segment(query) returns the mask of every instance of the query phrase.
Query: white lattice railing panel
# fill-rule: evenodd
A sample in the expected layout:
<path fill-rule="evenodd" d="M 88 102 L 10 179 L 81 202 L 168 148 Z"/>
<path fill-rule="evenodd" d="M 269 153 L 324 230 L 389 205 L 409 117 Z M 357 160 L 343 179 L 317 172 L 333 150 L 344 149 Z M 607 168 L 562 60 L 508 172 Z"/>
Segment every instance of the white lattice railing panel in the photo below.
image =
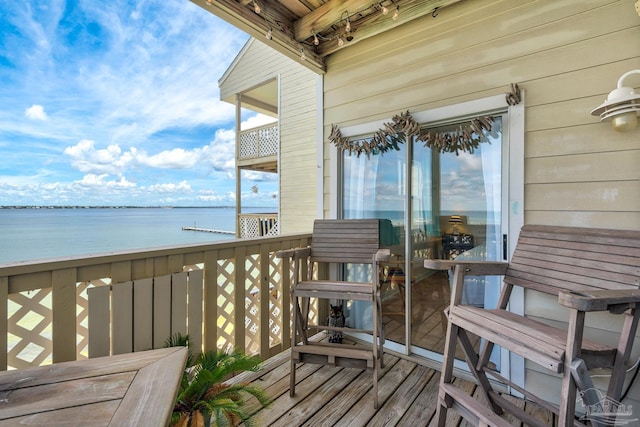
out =
<path fill-rule="evenodd" d="M 235 270 L 235 265 L 234 260 L 230 259 L 218 260 L 218 268 L 217 284 L 224 284 L 218 286 L 217 301 L 218 314 L 217 319 L 218 336 L 216 345 L 218 349 L 225 350 L 233 349 L 235 344 L 234 335 L 235 331 L 234 320 L 234 316 L 235 306 L 234 302 L 235 294 L 235 282 L 234 278 Z"/>
<path fill-rule="evenodd" d="M 271 226 L 266 233 L 265 236 L 275 236 L 279 235 L 279 224 L 277 220 L 271 225 Z"/>
<path fill-rule="evenodd" d="M 250 132 L 241 132 L 239 135 L 239 143 L 238 158 L 242 160 L 256 158 L 258 151 L 258 133 L 252 131 Z"/>
<path fill-rule="evenodd" d="M 277 214 L 239 214 L 240 232 L 240 238 L 251 238 L 269 236 L 275 236 L 279 235 L 279 227 Z"/>
<path fill-rule="evenodd" d="M 43 288 L 38 290 L 22 292 L 9 295 L 8 304 L 9 315 L 8 320 L 8 366 L 18 369 L 36 365 L 50 364 L 52 360 L 52 350 L 53 346 L 52 335 L 51 288 Z"/>
<path fill-rule="evenodd" d="M 259 137 L 258 136 L 259 145 L 258 143 L 259 156 L 262 157 L 276 155 L 278 151 L 279 139 L 279 130 L 277 124 L 272 126 L 258 129 Z"/>
<path fill-rule="evenodd" d="M 239 132 L 237 155 L 239 160 L 245 160 L 263 157 L 273 156 L 277 154 L 279 145 L 279 128 L 277 123 L 275 123 Z"/>
<path fill-rule="evenodd" d="M 259 223 L 258 218 L 251 216 L 246 216 L 242 215 L 239 219 L 240 219 L 240 238 L 251 238 L 259 236 Z"/>
<path fill-rule="evenodd" d="M 88 358 L 88 337 L 89 333 L 88 328 L 88 311 L 87 288 L 91 287 L 90 282 L 79 282 L 76 288 L 76 314 L 77 318 L 76 345 L 77 343 L 76 352 L 76 356 L 78 360 Z"/>
<path fill-rule="evenodd" d="M 260 289 L 260 255 L 251 255 L 246 257 L 244 262 L 245 272 L 245 348 L 248 354 L 260 354 Z"/>
<path fill-rule="evenodd" d="M 283 301 L 282 278 L 281 270 L 282 260 L 279 258 L 275 257 L 275 254 L 271 254 L 269 258 L 269 283 L 274 284 L 270 291 L 269 318 L 268 324 L 269 330 L 269 342 L 270 348 L 283 342 L 282 332 L 282 315 Z"/>

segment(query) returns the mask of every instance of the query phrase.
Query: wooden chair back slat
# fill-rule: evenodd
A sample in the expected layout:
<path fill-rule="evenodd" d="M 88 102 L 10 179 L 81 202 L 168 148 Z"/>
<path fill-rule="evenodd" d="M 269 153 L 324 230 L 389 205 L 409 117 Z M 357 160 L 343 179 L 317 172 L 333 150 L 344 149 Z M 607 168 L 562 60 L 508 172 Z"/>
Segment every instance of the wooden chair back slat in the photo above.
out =
<path fill-rule="evenodd" d="M 380 229 L 386 221 L 377 219 L 364 219 L 360 220 L 319 220 L 314 223 L 311 246 L 311 261 L 316 262 L 368 264 L 372 262 L 372 256 L 380 247 Z"/>
<path fill-rule="evenodd" d="M 603 289 L 627 289 L 639 287 L 638 278 L 640 271 L 640 232 L 531 225 L 527 225 L 522 228 L 517 248 L 505 275 L 505 283 L 532 289 L 542 292 L 555 295 L 564 290 L 579 291 Z"/>

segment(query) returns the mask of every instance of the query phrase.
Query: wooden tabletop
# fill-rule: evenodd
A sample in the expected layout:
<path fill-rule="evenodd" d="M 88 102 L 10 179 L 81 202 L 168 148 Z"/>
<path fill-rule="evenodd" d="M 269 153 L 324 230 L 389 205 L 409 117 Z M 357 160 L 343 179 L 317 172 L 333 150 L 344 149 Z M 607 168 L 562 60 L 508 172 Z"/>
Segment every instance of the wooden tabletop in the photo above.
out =
<path fill-rule="evenodd" d="M 18 424 L 59 426 L 168 426 L 186 361 L 187 351 L 183 346 L 120 355 L 68 362 L 19 370 L 0 372 L 0 427 L 13 426 Z"/>

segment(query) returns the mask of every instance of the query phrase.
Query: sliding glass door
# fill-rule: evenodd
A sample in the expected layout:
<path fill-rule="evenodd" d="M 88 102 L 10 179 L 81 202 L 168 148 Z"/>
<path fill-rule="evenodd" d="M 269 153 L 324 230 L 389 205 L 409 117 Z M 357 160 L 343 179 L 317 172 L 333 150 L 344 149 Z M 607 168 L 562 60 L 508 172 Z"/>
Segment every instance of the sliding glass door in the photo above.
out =
<path fill-rule="evenodd" d="M 423 266 L 424 258 L 452 259 L 458 257 L 471 260 L 488 259 L 501 259 L 502 253 L 504 183 L 502 178 L 503 152 L 502 116 L 498 115 L 493 118 L 491 131 L 478 136 L 481 141 L 475 149 L 456 152 L 449 152 L 427 147 L 423 142 L 398 135 L 398 140 L 405 140 L 394 149 L 382 152 L 374 151 L 359 156 L 345 152 L 342 158 L 342 217 L 347 218 L 383 218 L 391 220 L 393 227 L 392 257 L 380 273 L 386 338 L 403 352 L 442 353 L 446 328 L 446 319 L 443 312 L 449 300 L 451 278 L 447 273 L 427 270 Z M 477 278 L 466 286 L 465 300 L 472 305 L 494 306 L 500 283 L 484 278 Z M 462 121 L 426 127 L 422 131 L 441 136 L 454 135 L 460 129 Z M 350 319 L 354 326 L 366 320 L 366 308 L 350 305 Z"/>

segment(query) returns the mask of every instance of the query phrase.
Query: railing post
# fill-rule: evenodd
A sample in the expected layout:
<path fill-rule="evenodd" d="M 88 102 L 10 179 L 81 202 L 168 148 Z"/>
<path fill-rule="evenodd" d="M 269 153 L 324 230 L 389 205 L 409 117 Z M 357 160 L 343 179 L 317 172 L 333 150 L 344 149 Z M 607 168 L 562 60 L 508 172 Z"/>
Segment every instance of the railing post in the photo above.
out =
<path fill-rule="evenodd" d="M 234 254 L 235 262 L 235 267 L 234 302 L 234 346 L 246 353 L 246 345 L 245 310 L 246 286 L 245 281 L 246 277 L 245 270 L 246 246 L 240 246 L 235 248 Z"/>
<path fill-rule="evenodd" d="M 76 319 L 76 293 L 77 271 L 74 267 L 62 270 L 56 270 L 52 271 L 52 339 L 53 343 L 52 348 L 52 357 L 53 363 L 75 360 L 77 352 L 76 345 L 77 324 Z"/>
<path fill-rule="evenodd" d="M 4 371 L 7 370 L 8 364 L 8 354 L 7 350 L 8 342 L 8 293 L 9 282 L 8 277 L 0 277 L 0 370 Z"/>
<path fill-rule="evenodd" d="M 280 263 L 281 269 L 282 295 L 282 309 L 281 313 L 282 319 L 282 325 L 281 329 L 282 333 L 281 340 L 282 338 L 282 346 L 283 350 L 289 348 L 291 345 L 291 297 L 290 293 L 291 285 L 291 269 L 290 258 L 285 257 L 282 258 Z M 286 247 L 292 246 L 291 244 Z"/>
<path fill-rule="evenodd" d="M 217 320 L 218 318 L 218 288 L 217 284 L 218 270 L 218 250 L 204 252 L 204 317 L 203 321 L 204 333 L 204 351 L 216 350 L 217 346 L 218 332 Z"/>
<path fill-rule="evenodd" d="M 263 361 L 270 357 L 270 334 L 269 321 L 271 317 L 270 305 L 271 293 L 269 284 L 270 259 L 269 244 L 261 244 L 260 249 L 260 305 L 260 355 Z"/>

